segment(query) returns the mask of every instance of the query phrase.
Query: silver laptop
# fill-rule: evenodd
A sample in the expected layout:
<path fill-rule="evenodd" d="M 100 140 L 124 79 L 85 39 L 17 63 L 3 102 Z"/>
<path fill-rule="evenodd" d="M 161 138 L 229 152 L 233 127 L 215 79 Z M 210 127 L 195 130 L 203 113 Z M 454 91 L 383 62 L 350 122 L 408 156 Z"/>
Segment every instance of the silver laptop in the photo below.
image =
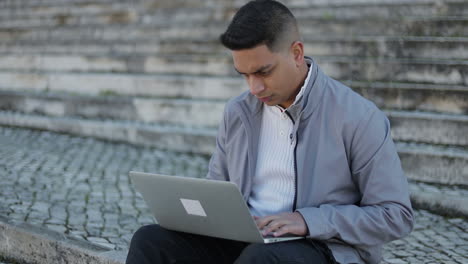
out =
<path fill-rule="evenodd" d="M 254 220 L 239 190 L 235 184 L 230 182 L 170 176 L 137 172 L 131 171 L 130 176 L 134 184 L 143 197 L 159 225 L 165 228 L 172 230 L 252 243 L 271 243 L 304 238 L 299 236 L 263 237 Z"/>

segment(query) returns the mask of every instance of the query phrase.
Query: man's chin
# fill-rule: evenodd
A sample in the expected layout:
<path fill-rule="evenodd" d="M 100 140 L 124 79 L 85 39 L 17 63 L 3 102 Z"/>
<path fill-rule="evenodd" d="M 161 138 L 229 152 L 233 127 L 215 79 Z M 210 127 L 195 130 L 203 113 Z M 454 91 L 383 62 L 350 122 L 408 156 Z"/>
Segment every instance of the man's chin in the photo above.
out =
<path fill-rule="evenodd" d="M 277 104 L 277 102 L 272 101 L 268 101 L 263 103 L 269 106 L 276 106 Z"/>
<path fill-rule="evenodd" d="M 278 104 L 278 102 L 274 100 L 273 101 L 271 97 L 269 97 L 268 100 L 260 100 L 259 98 L 259 100 L 269 106 L 273 106 Z"/>

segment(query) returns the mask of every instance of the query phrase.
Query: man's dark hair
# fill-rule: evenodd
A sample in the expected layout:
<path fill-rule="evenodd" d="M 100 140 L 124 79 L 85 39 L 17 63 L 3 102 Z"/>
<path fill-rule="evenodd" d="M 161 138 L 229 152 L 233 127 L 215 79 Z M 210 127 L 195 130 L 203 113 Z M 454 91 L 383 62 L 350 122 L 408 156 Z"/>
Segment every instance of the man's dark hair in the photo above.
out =
<path fill-rule="evenodd" d="M 254 48 L 259 45 L 264 44 L 268 47 L 270 51 L 279 51 L 285 44 L 289 44 L 298 39 L 290 39 L 299 37 L 296 20 L 294 16 L 288 8 L 279 2 L 271 0 L 255 0 L 248 3 L 240 8 L 233 18 L 225 33 L 220 36 L 221 43 L 227 48 L 231 50 L 238 50 Z M 289 43 L 283 43 L 287 41 Z"/>

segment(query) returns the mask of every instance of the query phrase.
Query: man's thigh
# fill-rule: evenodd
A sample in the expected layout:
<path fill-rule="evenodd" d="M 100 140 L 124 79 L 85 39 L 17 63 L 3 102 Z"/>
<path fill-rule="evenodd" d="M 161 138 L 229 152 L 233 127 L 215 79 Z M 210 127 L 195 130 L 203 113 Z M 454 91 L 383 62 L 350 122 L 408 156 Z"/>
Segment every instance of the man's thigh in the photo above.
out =
<path fill-rule="evenodd" d="M 286 263 L 290 264 L 297 263 L 304 263 L 325 264 L 334 263 L 334 260 L 328 248 L 323 243 L 310 240 L 297 240 L 293 241 L 282 242 L 270 244 L 251 244 L 244 249 L 236 261 L 235 264 L 260 263 Z"/>
<path fill-rule="evenodd" d="M 133 236 L 127 258 L 127 264 L 131 264 L 136 263 L 140 264 L 147 263 L 204 263 L 233 263 L 243 249 L 248 244 L 240 242 L 203 236 L 164 229 L 158 225 L 149 225 L 140 228 Z"/>

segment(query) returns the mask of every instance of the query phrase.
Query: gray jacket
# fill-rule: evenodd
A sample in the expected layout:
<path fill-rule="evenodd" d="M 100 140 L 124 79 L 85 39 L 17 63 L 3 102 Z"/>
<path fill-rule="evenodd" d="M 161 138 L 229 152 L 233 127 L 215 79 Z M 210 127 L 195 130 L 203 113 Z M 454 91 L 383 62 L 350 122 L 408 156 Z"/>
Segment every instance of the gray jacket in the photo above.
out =
<path fill-rule="evenodd" d="M 295 145 L 295 189 L 294 210 L 300 212 L 304 218 L 309 229 L 308 238 L 325 241 L 339 263 L 377 263 L 381 260 L 383 244 L 407 235 L 413 228 L 413 213 L 409 197 L 407 180 L 401 167 L 400 161 L 390 133 L 390 124 L 385 115 L 371 102 L 365 99 L 344 85 L 326 76 L 310 58 L 306 57 L 310 65 L 312 61 L 312 75 L 302 98 L 288 110 L 295 125 L 290 143 Z M 207 178 L 235 182 L 247 203 L 252 187 L 252 178 L 255 173 L 260 127 L 262 115 L 262 103 L 247 91 L 227 103 L 217 137 L 217 145 L 209 165 Z"/>

